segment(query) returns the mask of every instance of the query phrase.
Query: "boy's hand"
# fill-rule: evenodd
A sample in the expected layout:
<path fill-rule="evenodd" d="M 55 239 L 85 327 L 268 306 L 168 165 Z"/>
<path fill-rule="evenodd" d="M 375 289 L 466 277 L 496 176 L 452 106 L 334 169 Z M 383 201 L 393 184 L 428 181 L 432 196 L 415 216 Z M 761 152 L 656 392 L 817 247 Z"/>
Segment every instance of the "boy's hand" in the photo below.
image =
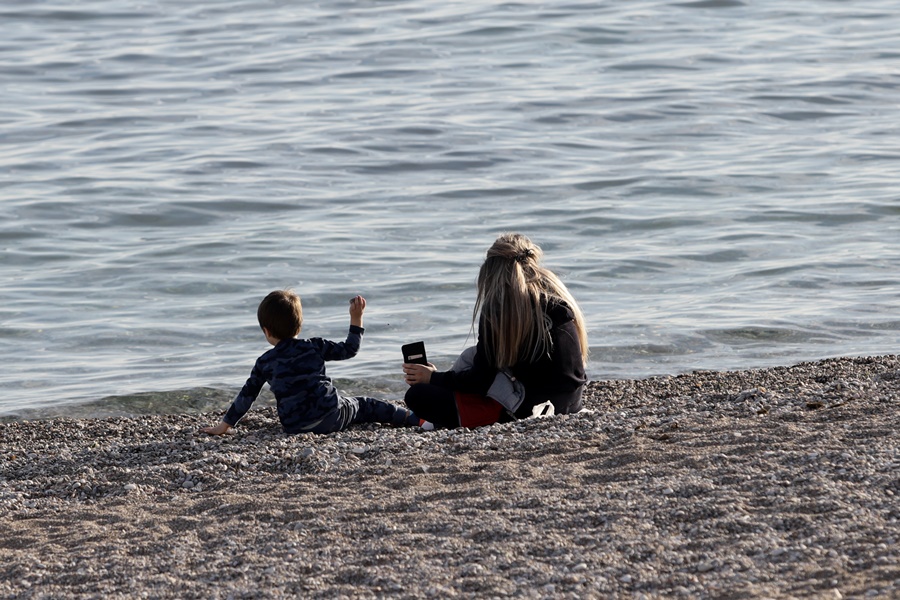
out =
<path fill-rule="evenodd" d="M 206 433 L 212 435 L 223 435 L 232 427 L 227 423 L 223 421 L 217 425 L 212 427 L 206 427 L 199 430 L 203 433 Z"/>
<path fill-rule="evenodd" d="M 358 295 L 350 300 L 350 319 L 351 325 L 362 327 L 363 325 L 363 315 L 366 305 L 366 301 L 363 297 Z"/>

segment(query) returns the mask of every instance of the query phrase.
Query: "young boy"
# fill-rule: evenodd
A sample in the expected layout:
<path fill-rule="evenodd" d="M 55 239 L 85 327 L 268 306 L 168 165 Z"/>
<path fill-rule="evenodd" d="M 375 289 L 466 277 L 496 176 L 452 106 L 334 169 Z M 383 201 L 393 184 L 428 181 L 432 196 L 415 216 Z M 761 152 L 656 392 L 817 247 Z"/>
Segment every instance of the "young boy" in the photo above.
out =
<path fill-rule="evenodd" d="M 417 426 L 423 423 L 409 410 L 374 398 L 362 397 L 349 398 L 340 396 L 325 372 L 325 361 L 350 359 L 358 353 L 363 333 L 363 314 L 366 304 L 364 297 L 358 296 L 350 300 L 350 328 L 346 341 L 337 343 L 320 338 L 298 339 L 302 324 L 302 308 L 299 296 L 289 290 L 273 291 L 261 301 L 257 313 L 258 321 L 267 340 L 274 347 L 258 358 L 249 378 L 219 424 L 201 429 L 206 434 L 223 435 L 243 417 L 257 397 L 264 383 L 268 383 L 276 399 L 279 418 L 286 433 L 314 432 L 327 433 L 343 430 L 352 424 L 376 422 L 402 426 Z"/>

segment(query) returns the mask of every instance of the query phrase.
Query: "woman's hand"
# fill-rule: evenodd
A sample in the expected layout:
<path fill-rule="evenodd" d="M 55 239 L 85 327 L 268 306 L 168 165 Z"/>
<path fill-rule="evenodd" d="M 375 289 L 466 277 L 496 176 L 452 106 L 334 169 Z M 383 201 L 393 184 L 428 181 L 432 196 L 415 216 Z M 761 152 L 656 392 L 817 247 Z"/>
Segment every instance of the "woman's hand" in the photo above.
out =
<path fill-rule="evenodd" d="M 431 363 L 427 363 L 426 365 L 411 363 L 403 363 L 403 369 L 405 376 L 405 380 L 409 386 L 420 383 L 430 383 L 431 375 L 437 368 Z"/>

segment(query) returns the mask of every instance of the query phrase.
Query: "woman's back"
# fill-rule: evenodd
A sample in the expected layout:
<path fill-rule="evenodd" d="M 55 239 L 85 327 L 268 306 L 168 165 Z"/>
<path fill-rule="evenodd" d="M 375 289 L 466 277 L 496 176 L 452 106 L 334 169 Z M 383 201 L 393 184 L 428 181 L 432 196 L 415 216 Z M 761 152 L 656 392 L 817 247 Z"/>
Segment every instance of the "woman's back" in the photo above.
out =
<path fill-rule="evenodd" d="M 576 412 L 582 409 L 582 389 L 587 381 L 579 336 L 574 313 L 567 304 L 554 301 L 545 304 L 545 314 L 549 317 L 551 342 L 548 351 L 543 353 L 535 360 L 526 354 L 526 358 L 520 361 L 510 369 L 515 377 L 524 385 L 526 393 L 525 399 L 516 416 L 520 418 L 531 415 L 533 407 L 549 400 L 553 403 L 556 413 L 561 414 Z"/>

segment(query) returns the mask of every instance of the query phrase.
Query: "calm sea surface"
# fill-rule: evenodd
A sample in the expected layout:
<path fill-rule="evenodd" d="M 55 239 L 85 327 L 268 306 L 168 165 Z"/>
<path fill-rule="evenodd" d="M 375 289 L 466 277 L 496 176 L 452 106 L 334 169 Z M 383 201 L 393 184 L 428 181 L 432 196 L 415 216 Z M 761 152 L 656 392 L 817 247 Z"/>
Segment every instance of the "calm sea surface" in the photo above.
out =
<path fill-rule="evenodd" d="M 581 302 L 589 322 L 592 379 L 604 379 L 791 364 L 826 357 L 900 352 L 900 15 L 895 1 L 750 1 L 510 2 L 445 0 L 297 2 L 256 0 L 19 2 L 0 1 L 0 283 L 0 416 L 92 415 L 224 409 L 267 345 L 255 322 L 256 304 L 269 290 L 292 286 L 304 297 L 305 335 L 344 339 L 351 295 L 367 297 L 366 338 L 357 358 L 329 367 L 344 392 L 402 398 L 399 345 L 424 338 L 433 361 L 443 368 L 469 343 L 476 270 L 496 233 L 513 230 L 532 236 Z"/>

